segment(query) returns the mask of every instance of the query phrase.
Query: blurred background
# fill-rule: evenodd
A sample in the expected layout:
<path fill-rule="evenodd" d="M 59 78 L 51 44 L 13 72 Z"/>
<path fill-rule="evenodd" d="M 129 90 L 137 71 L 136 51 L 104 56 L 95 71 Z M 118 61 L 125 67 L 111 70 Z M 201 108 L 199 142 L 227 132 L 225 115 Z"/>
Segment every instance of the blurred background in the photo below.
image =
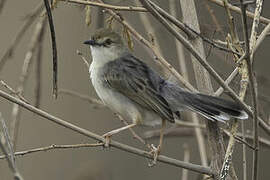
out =
<path fill-rule="evenodd" d="M 148 167 L 149 160 L 114 148 L 103 149 L 103 147 L 55 150 L 30 154 L 16 159 L 19 169 L 25 180 L 63 179 L 68 180 L 94 180 L 153 179 L 157 180 L 170 179 L 181 179 L 182 169 L 161 163 L 152 168 Z M 96 94 L 89 79 L 88 69 L 75 51 L 79 50 L 91 62 L 90 50 L 81 43 L 88 39 L 91 33 L 98 28 L 103 27 L 108 16 L 102 12 L 100 8 L 91 7 L 91 23 L 89 27 L 85 23 L 85 8 L 80 5 L 58 2 L 53 11 L 53 16 L 55 27 L 59 61 L 58 76 L 58 88 L 71 90 L 84 95 L 97 98 Z M 66 94 L 60 94 L 56 100 L 52 95 L 52 55 L 51 42 L 48 25 L 47 25 L 42 48 L 41 72 L 41 91 L 40 108 L 67 121 L 101 135 L 113 129 L 123 126 L 117 117 L 107 108 L 95 108 L 88 102 Z M 58 144 L 96 143 L 90 139 L 57 125 L 30 112 L 22 109 L 20 118 L 16 151 Z M 0 57 L 2 57 L 17 33 L 27 19 L 27 15 L 42 1 L 29 0 L 27 1 L 6 1 L 0 13 Z M 174 39 L 158 21 L 148 15 L 154 32 L 150 32 L 144 25 L 138 12 L 121 12 L 124 18 L 141 34 L 149 40 L 149 33 L 154 33 L 156 42 L 160 45 L 162 55 L 179 71 L 179 66 Z M 266 39 L 255 55 L 255 69 L 258 81 L 260 108 L 263 117 L 269 118 L 270 81 L 269 62 L 270 39 Z M 1 71 L 0 78 L 14 89 L 18 87 L 25 55 L 29 48 L 29 43 L 35 29 L 36 24 L 40 18 L 36 18 L 23 37 Z M 222 33 L 218 32 L 210 17 L 209 12 L 206 7 L 206 2 L 210 5 L 222 26 L 226 35 L 228 31 L 226 21 L 224 8 L 218 6 L 207 1 L 197 1 L 196 5 L 202 34 L 209 38 L 224 40 Z M 166 137 L 162 154 L 181 160 L 183 159 L 184 144 L 188 146 L 190 153 L 190 162 L 200 165 L 200 161 L 197 142 L 193 135 L 180 137 L 175 135 Z M 205 50 L 208 55 L 207 59 L 224 79 L 235 69 L 231 56 L 219 50 L 211 48 L 205 43 Z M 37 60 L 35 54 L 29 70 L 29 77 L 25 83 L 24 96 L 31 104 L 35 103 Z M 269 166 L 270 154 L 269 147 L 261 146 L 259 157 L 260 164 L 259 179 L 265 180 L 270 178 Z M 149 64 L 153 65 L 153 55 L 134 39 L 134 54 Z M 233 156 L 233 160 L 238 177 L 242 180 L 242 153 L 241 144 L 237 143 Z M 144 149 L 143 145 L 133 139 L 129 131 L 125 131 L 112 137 L 121 142 Z M 181 18 L 181 10 L 178 0 L 170 0 L 166 1 L 156 0 L 157 4 L 167 11 L 174 6 L 178 18 Z M 0 103 L 0 110 L 7 124 L 10 122 L 13 104 L 1 98 Z M 5 160 L 0 160 L 0 179 L 7 180 L 12 179 L 12 175 Z M 113 0 L 106 3 L 117 5 L 138 5 L 132 0 Z M 251 177 L 252 159 L 252 150 L 247 147 L 248 177 Z M 189 56 L 186 56 L 188 70 L 192 84 L 196 87 Z M 262 15 L 270 18 L 270 1 L 265 1 Z M 155 128 L 134 128 L 143 137 L 145 132 L 157 129 Z M 238 23 L 239 34 L 242 34 L 240 15 L 233 13 Z M 231 87 L 238 90 L 239 82 L 239 76 L 231 83 Z M 189 171 L 189 179 L 197 179 L 199 174 Z M 251 130 L 252 120 L 250 119 L 246 124 L 247 129 Z M 158 145 L 158 139 L 152 138 L 147 141 Z M 114 26 L 121 31 L 121 25 L 115 22 Z M 261 130 L 260 135 L 269 139 Z M 213 79 L 215 90 L 218 86 Z M 248 93 L 247 103 L 251 94 Z M 240 1 L 230 1 L 235 4 Z M 147 13 L 141 13 L 143 17 Z M 7 90 L 1 86 L 1 90 Z M 248 25 L 251 27 L 251 20 Z M 264 28 L 261 24 L 260 29 Z"/>

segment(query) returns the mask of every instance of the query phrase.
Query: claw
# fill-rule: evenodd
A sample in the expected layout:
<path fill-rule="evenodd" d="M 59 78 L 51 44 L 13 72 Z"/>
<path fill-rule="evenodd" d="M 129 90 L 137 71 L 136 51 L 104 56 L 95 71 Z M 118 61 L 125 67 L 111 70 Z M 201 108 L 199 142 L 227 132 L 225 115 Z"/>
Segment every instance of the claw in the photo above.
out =
<path fill-rule="evenodd" d="M 150 167 L 152 167 L 156 165 L 157 163 L 157 159 L 159 155 L 161 150 L 161 146 L 159 144 L 156 148 L 152 143 L 151 145 L 151 151 L 150 152 L 153 156 L 153 161 L 152 161 L 147 165 Z"/>

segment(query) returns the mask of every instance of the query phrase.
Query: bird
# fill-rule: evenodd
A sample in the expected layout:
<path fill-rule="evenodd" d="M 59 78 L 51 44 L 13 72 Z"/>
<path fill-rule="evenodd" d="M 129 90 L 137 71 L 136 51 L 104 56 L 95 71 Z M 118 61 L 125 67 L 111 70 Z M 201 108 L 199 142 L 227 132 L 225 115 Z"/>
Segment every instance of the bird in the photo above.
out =
<path fill-rule="evenodd" d="M 124 127 L 112 131 L 107 134 L 107 137 L 124 130 L 139 125 L 150 126 L 154 126 L 162 124 L 163 129 L 166 121 L 173 123 L 181 117 L 180 112 L 186 110 L 197 113 L 209 120 L 214 121 L 226 122 L 232 118 L 241 119 L 241 120 L 248 119 L 248 115 L 238 103 L 218 97 L 199 93 L 190 92 L 175 83 L 165 79 L 152 68 L 143 61 L 132 54 L 129 50 L 120 34 L 110 28 L 103 28 L 95 31 L 91 37 L 83 43 L 91 47 L 90 49 L 92 60 L 89 70 L 91 82 L 97 94 L 104 104 L 123 118 L 132 123 Z M 160 143 L 155 153 L 156 157 L 159 154 L 164 134 L 160 134 Z"/>

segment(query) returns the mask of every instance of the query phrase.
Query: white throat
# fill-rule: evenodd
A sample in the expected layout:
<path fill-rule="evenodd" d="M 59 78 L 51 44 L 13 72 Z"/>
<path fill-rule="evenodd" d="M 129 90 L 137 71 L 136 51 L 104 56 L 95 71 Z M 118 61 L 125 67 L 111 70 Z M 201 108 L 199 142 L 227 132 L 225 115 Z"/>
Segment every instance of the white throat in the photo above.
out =
<path fill-rule="evenodd" d="M 102 67 L 109 62 L 114 60 L 120 57 L 125 53 L 128 51 L 123 47 L 115 46 L 108 47 L 98 46 L 90 46 L 91 50 L 92 60 L 92 62 L 89 69 L 89 72 L 91 75 L 92 78 L 92 74 L 95 74 L 102 70 Z"/>

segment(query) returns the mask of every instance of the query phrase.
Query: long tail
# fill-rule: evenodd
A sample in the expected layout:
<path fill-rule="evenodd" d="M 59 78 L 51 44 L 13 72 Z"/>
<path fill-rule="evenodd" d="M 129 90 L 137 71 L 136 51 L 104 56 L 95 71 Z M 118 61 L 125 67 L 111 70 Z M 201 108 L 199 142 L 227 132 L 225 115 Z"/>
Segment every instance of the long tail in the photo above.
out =
<path fill-rule="evenodd" d="M 233 117 L 239 119 L 243 120 L 248 118 L 248 114 L 240 107 L 240 105 L 232 101 L 227 100 L 217 97 L 207 95 L 198 93 L 194 93 L 188 92 L 177 86 L 173 84 L 167 84 L 166 86 L 162 88 L 165 98 L 171 106 L 171 107 L 175 107 L 174 110 L 181 110 L 188 109 L 198 113 L 207 118 L 211 120 L 226 121 Z"/>

